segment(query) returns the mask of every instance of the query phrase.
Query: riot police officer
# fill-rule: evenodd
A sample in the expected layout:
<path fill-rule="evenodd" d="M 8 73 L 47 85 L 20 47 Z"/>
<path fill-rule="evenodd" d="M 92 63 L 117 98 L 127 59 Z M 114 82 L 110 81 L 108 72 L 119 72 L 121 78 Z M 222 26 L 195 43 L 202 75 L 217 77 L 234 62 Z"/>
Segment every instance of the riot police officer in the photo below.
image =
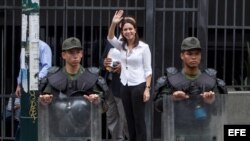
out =
<path fill-rule="evenodd" d="M 199 132 L 207 132 L 207 127 L 211 117 L 212 111 L 216 111 L 215 107 L 216 99 L 215 94 L 227 94 L 227 90 L 224 81 L 216 77 L 216 70 L 209 68 L 202 70 L 199 67 L 201 60 L 201 50 L 200 41 L 195 37 L 188 37 L 183 40 L 181 46 L 181 50 L 180 57 L 183 63 L 183 67 L 179 72 L 175 67 L 171 67 L 167 68 L 164 76 L 158 78 L 157 82 L 155 86 L 155 97 L 154 102 L 156 110 L 161 112 L 163 107 L 163 95 L 171 95 L 175 106 L 175 114 L 174 118 L 175 122 L 175 127 L 178 131 L 175 133 L 177 134 L 181 132 L 181 130 L 186 130 L 183 132 L 188 132 L 191 134 L 194 132 L 190 129 L 197 129 L 197 133 L 200 134 Z M 175 140 L 182 140 L 184 137 L 178 139 L 178 136 Z M 189 139 L 195 141 L 197 139 Z M 201 139 L 202 141 L 207 140 L 205 139 Z"/>
<path fill-rule="evenodd" d="M 108 94 L 108 88 L 104 79 L 99 76 L 99 70 L 96 68 L 84 68 L 80 63 L 83 56 L 83 48 L 79 39 L 74 37 L 71 37 L 63 41 L 62 47 L 62 51 L 61 56 L 65 62 L 65 66 L 61 68 L 59 67 L 54 67 L 50 68 L 47 77 L 42 80 L 40 84 L 40 90 L 43 92 L 40 96 L 41 101 L 45 103 L 51 103 L 53 97 L 57 97 L 62 93 L 67 96 L 78 95 L 82 95 L 91 102 L 95 102 L 96 103 L 101 100 L 104 96 Z"/>
<path fill-rule="evenodd" d="M 64 67 L 50 67 L 48 74 L 45 78 L 41 80 L 39 87 L 40 87 L 41 95 L 39 96 L 41 103 L 45 105 L 49 105 L 49 119 L 51 127 L 50 132 L 51 136 L 62 137 L 81 136 L 90 137 L 90 131 L 89 127 L 92 120 L 90 111 L 91 103 L 97 104 L 101 104 L 103 112 L 107 112 L 107 107 L 104 100 L 109 94 L 108 87 L 105 80 L 99 75 L 99 71 L 96 67 L 84 68 L 80 63 L 83 56 L 83 48 L 79 39 L 74 37 L 71 37 L 63 41 L 62 47 L 62 51 L 61 55 L 65 63 Z"/>

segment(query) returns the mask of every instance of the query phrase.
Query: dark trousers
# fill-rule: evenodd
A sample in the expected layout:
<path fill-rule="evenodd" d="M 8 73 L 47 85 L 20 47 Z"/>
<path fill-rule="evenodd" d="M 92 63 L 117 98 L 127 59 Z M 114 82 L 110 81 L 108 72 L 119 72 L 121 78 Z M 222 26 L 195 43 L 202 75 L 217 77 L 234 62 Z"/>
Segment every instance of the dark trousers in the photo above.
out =
<path fill-rule="evenodd" d="M 146 132 L 145 113 L 145 104 L 143 101 L 143 96 L 145 88 L 145 83 L 142 83 L 136 86 L 121 86 L 121 97 L 123 104 L 126 117 L 128 126 L 129 136 L 129 141 L 146 141 Z"/>
<path fill-rule="evenodd" d="M 15 141 L 20 141 L 20 122 L 17 127 L 17 130 L 15 134 Z"/>

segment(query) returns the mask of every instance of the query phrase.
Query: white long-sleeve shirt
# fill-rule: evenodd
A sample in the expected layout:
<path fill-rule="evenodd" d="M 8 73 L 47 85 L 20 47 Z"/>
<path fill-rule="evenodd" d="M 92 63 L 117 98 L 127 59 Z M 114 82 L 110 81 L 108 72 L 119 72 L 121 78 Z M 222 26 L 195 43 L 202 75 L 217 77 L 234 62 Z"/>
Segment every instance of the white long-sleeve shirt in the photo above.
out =
<path fill-rule="evenodd" d="M 147 76 L 152 75 L 151 58 L 151 52 L 149 48 L 148 44 L 145 43 L 141 41 L 140 40 L 138 46 L 134 47 L 130 52 L 126 44 L 125 47 L 128 50 L 126 51 L 122 49 L 122 41 L 118 40 L 115 36 L 113 39 L 108 39 L 109 42 L 121 52 L 120 56 L 121 66 L 121 74 L 120 76 L 121 82 L 123 85 L 134 86 L 144 82 L 146 82 L 146 80 Z"/>

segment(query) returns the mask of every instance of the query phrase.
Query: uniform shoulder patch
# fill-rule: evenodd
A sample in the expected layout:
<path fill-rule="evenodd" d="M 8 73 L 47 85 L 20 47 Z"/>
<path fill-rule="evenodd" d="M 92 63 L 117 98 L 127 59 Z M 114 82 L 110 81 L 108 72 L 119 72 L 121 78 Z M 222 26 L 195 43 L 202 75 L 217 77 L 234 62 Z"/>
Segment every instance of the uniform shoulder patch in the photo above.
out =
<path fill-rule="evenodd" d="M 48 69 L 48 73 L 53 74 L 60 70 L 60 67 L 56 66 L 53 66 Z"/>
<path fill-rule="evenodd" d="M 96 67 L 88 67 L 87 70 L 92 73 L 98 75 L 100 71 L 100 69 Z"/>
<path fill-rule="evenodd" d="M 165 85 L 167 80 L 167 76 L 164 75 L 164 76 L 159 77 L 156 82 L 155 87 L 155 91 L 159 90 L 159 89 Z"/>
<path fill-rule="evenodd" d="M 206 70 L 205 68 L 205 72 L 209 75 L 212 76 L 216 76 L 217 72 L 215 69 L 211 68 L 207 68 Z"/>
<path fill-rule="evenodd" d="M 226 84 L 224 80 L 217 78 L 217 82 L 219 86 L 226 86 Z"/>
<path fill-rule="evenodd" d="M 167 76 L 176 74 L 178 71 L 175 67 L 168 67 L 167 69 L 166 67 L 165 74 L 166 76 L 167 74 Z"/>

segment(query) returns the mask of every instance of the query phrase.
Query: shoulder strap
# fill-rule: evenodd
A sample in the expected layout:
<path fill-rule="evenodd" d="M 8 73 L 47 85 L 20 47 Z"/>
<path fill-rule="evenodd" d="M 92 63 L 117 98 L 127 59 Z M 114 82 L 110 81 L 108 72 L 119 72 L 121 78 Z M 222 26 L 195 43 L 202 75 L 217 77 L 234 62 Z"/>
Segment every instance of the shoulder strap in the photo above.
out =
<path fill-rule="evenodd" d="M 169 84 L 176 90 L 181 90 L 186 91 L 190 85 L 190 83 L 191 81 L 185 78 L 185 76 L 180 72 L 177 73 L 168 77 Z"/>
<path fill-rule="evenodd" d="M 60 70 L 61 68 L 57 66 L 53 66 L 49 68 L 48 71 L 48 75 L 53 74 Z"/>
<path fill-rule="evenodd" d="M 166 67 L 165 74 L 165 75 L 169 77 L 178 73 L 178 70 L 174 67 L 168 67 L 167 69 Z"/>
<path fill-rule="evenodd" d="M 53 74 L 60 70 L 60 67 L 54 66 L 53 66 L 48 69 L 48 73 L 47 76 L 46 76 L 40 80 L 38 85 L 39 87 L 39 91 L 42 93 L 43 92 L 45 88 L 48 83 L 48 77 Z"/>
<path fill-rule="evenodd" d="M 155 87 L 155 91 L 158 91 L 159 89 L 167 84 L 167 76 L 164 75 L 164 76 L 159 77 L 156 82 Z"/>
<path fill-rule="evenodd" d="M 67 83 L 68 83 L 67 77 L 63 71 L 64 70 L 60 69 L 59 70 L 52 72 L 54 73 L 49 73 L 48 76 L 48 83 L 53 87 L 59 91 L 65 91 L 67 87 Z"/>
<path fill-rule="evenodd" d="M 92 88 L 96 83 L 98 79 L 98 74 L 96 70 L 97 69 L 86 69 L 86 71 L 80 75 L 78 79 L 77 80 L 77 89 L 79 90 L 86 91 Z M 90 72 L 92 71 L 96 72 L 94 73 Z"/>
<path fill-rule="evenodd" d="M 206 91 L 213 90 L 215 88 L 216 84 L 216 73 L 211 73 L 205 70 L 205 71 L 201 73 L 200 77 L 196 80 L 198 82 L 196 82 L 198 86 L 203 90 L 201 91 Z"/>
<path fill-rule="evenodd" d="M 167 85 L 168 81 L 167 83 L 168 76 L 169 77 L 176 74 L 178 72 L 176 68 L 174 67 L 170 67 L 166 68 L 166 69 L 164 74 L 166 74 L 162 76 L 157 79 L 155 86 L 155 92 L 157 93 L 159 90 L 160 89 L 166 85 Z"/>

